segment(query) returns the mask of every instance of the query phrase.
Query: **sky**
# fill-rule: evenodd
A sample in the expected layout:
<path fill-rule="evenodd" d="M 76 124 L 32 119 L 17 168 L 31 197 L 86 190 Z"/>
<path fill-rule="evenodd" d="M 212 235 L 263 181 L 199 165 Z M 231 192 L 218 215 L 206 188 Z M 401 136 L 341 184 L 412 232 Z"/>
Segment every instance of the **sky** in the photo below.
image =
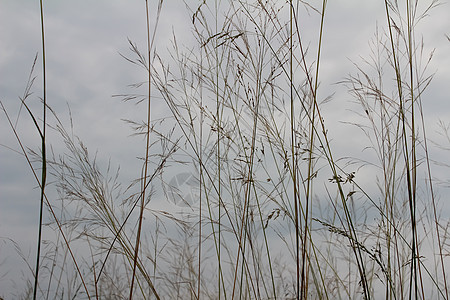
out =
<path fill-rule="evenodd" d="M 143 138 L 132 136 L 133 131 L 122 119 L 145 120 L 145 111 L 142 107 L 121 101 L 115 95 L 130 92 L 129 84 L 145 80 L 145 71 L 127 62 L 121 55 L 130 56 L 128 39 L 145 49 L 146 38 L 144 1 L 97 0 L 59 1 L 44 1 L 48 102 L 65 125 L 70 126 L 69 107 L 73 120 L 74 131 L 93 154 L 97 152 L 101 163 L 106 164 L 110 159 L 114 167 L 121 167 L 121 179 L 127 180 L 139 176 L 140 163 L 135 157 L 142 156 Z M 334 96 L 326 113 L 327 123 L 332 125 L 334 140 L 348 140 L 347 146 L 337 149 L 338 156 L 357 155 L 362 152 L 355 129 L 343 123 L 355 121 L 349 111 L 357 106 L 349 104 L 352 100 L 345 87 L 335 84 L 356 70 L 352 62 L 359 62 L 370 54 L 370 42 L 378 27 L 386 27 L 382 1 L 331 0 L 327 10 L 323 41 L 321 76 L 321 93 Z M 37 185 L 27 164 L 20 152 L 19 146 L 3 112 L 0 113 L 0 296 L 12 295 L 20 288 L 22 275 L 30 272 L 11 240 L 20 248 L 24 256 L 33 266 L 37 232 L 39 200 Z M 42 95 L 42 60 L 39 6 L 38 1 L 0 0 L 0 99 L 12 120 L 17 123 L 17 130 L 25 146 L 37 150 L 40 143 L 36 130 L 25 109 L 19 113 L 20 103 L 19 97 L 23 95 L 34 59 L 37 54 L 36 66 L 33 74 L 36 78 L 28 104 L 37 115 L 41 114 L 39 99 Z M 428 138 L 449 147 L 450 143 L 439 135 L 439 120 L 450 125 L 450 40 L 450 5 L 444 2 L 419 24 L 418 37 L 424 39 L 424 58 L 435 49 L 427 72 L 435 76 L 423 99 Z M 182 1 L 170 0 L 164 2 L 155 44 L 161 56 L 168 60 L 167 52 L 171 47 L 172 32 L 176 35 L 179 43 L 188 45 L 195 42 L 190 33 L 191 17 Z M 439 162 L 450 164 L 447 152 L 434 148 L 431 152 Z M 305 40 L 316 35 L 317 28 L 305 21 Z M 448 169 L 435 167 L 435 175 L 448 181 Z M 155 116 L 164 111 L 163 103 L 156 102 L 153 111 Z M 55 152 L 62 150 L 61 140 L 51 144 Z M 58 141 L 57 134 L 50 130 L 48 140 Z"/>

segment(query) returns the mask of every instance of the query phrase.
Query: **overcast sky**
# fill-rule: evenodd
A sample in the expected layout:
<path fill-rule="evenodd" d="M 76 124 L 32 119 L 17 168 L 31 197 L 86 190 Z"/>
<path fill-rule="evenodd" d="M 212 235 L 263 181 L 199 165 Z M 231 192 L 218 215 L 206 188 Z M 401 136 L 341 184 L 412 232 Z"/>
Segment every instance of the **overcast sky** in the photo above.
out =
<path fill-rule="evenodd" d="M 145 50 L 145 1 L 89 0 L 63 1 L 44 1 L 47 69 L 48 103 L 68 126 L 68 105 L 72 113 L 75 132 L 92 152 L 97 151 L 103 161 L 111 160 L 115 166 L 121 165 L 121 176 L 125 181 L 139 176 L 140 164 L 135 157 L 143 155 L 142 139 L 130 136 L 133 132 L 121 119 L 143 120 L 145 116 L 143 109 L 130 103 L 125 103 L 111 96 L 130 92 L 128 84 L 145 80 L 145 72 L 126 61 L 118 54 L 130 55 L 128 38 Z M 33 266 L 38 223 L 39 191 L 24 158 L 16 152 L 20 149 L 2 111 L 0 121 L 0 295 L 9 295 L 14 287 L 11 280 L 21 277 L 20 272 L 29 272 L 7 239 L 15 241 Z M 336 93 L 329 111 L 341 108 L 352 100 L 345 88 L 334 84 L 355 71 L 352 61 L 361 62 L 361 57 L 370 54 L 369 41 L 373 36 L 378 26 L 385 28 L 385 21 L 383 1 L 363 0 L 330 1 L 326 15 L 321 76 L 323 94 Z M 18 118 L 19 98 L 23 94 L 34 58 L 38 53 L 38 59 L 34 74 L 37 78 L 29 102 L 32 109 L 40 115 L 39 97 L 42 97 L 42 59 L 39 8 L 39 1 L 21 0 L 0 0 L 0 99 L 14 121 Z M 439 119 L 450 124 L 450 43 L 446 35 L 450 35 L 450 5 L 446 3 L 432 11 L 421 24 L 418 37 L 423 37 L 425 58 L 436 48 L 428 73 L 435 73 L 435 77 L 423 100 L 424 110 L 430 138 L 440 141 L 437 132 Z M 163 57 L 170 44 L 172 29 L 183 43 L 191 43 L 190 32 L 191 18 L 181 0 L 167 0 L 164 4 L 155 45 Z M 342 157 L 350 151 L 362 152 L 348 132 L 349 128 L 337 121 L 353 121 L 352 117 L 339 114 L 326 113 L 328 122 L 337 125 L 332 128 L 334 139 L 350 139 L 352 147 L 337 149 Z M 22 111 L 18 120 L 18 131 L 25 146 L 35 149 L 39 146 L 38 134 L 26 112 Z M 444 153 L 436 151 L 439 160 L 450 163 Z M 317 29 L 305 23 L 307 33 L 314 35 Z M 7 267 L 21 266 L 5 276 Z M 445 176 L 446 171 L 435 169 L 440 176 Z M 55 150 L 60 149 L 61 145 L 55 144 Z M 350 104 L 347 109 L 355 109 Z"/>

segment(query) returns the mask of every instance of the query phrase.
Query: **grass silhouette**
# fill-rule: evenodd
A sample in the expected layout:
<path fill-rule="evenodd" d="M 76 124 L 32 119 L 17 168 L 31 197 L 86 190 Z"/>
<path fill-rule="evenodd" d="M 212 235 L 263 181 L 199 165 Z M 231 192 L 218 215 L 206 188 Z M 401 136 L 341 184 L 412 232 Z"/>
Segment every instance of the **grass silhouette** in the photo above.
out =
<path fill-rule="evenodd" d="M 120 170 L 100 163 L 73 131 L 73 125 L 65 126 L 52 109 L 46 98 L 44 16 L 41 0 L 43 80 L 43 124 L 39 126 L 37 114 L 27 103 L 34 81 L 34 65 L 21 103 L 32 119 L 42 141 L 40 150 L 27 149 L 3 103 L 2 108 L 41 191 L 40 227 L 52 233 L 52 239 L 44 240 L 39 229 L 36 266 L 30 270 L 35 283 L 28 286 L 22 298 L 123 299 L 410 299 L 448 298 L 446 271 L 448 219 L 439 213 L 443 206 L 437 199 L 422 103 L 422 98 L 432 79 L 427 70 L 429 60 L 416 30 L 439 3 L 431 0 L 424 6 L 416 1 L 384 1 L 385 25 L 379 27 L 371 43 L 371 56 L 356 64 L 352 74 L 344 74 L 338 85 L 346 88 L 355 101 L 355 121 L 349 124 L 361 131 L 366 140 L 359 141 L 369 154 L 362 157 L 339 157 L 336 152 L 348 146 L 345 138 L 334 135 L 333 127 L 327 127 L 327 104 L 334 99 L 322 95 L 321 80 L 327 18 L 331 13 L 325 0 L 312 5 L 298 1 L 206 1 L 185 6 L 192 20 L 190 24 L 193 46 L 180 44 L 174 34 L 170 51 L 158 51 L 157 44 L 158 24 L 164 15 L 165 2 L 145 3 L 147 41 L 144 51 L 129 39 L 130 52 L 121 57 L 145 71 L 145 78 L 129 86 L 136 91 L 115 96 L 145 109 L 146 120 L 125 120 L 137 136 L 146 141 L 137 178 L 128 184 L 120 181 Z M 65 153 L 45 154 L 52 142 L 46 138 L 46 127 L 59 134 L 65 145 Z M 311 41 L 304 37 L 304 16 L 317 23 L 316 34 Z M 183 197 L 185 191 L 191 191 L 183 205 L 177 205 L 174 194 Z M 44 206 L 49 213 L 47 223 L 42 220 Z M 164 104 L 162 111 L 154 111 L 155 102 Z M 52 115 L 54 123 L 47 121 L 46 112 Z M 181 174 L 193 176 L 188 182 Z"/>

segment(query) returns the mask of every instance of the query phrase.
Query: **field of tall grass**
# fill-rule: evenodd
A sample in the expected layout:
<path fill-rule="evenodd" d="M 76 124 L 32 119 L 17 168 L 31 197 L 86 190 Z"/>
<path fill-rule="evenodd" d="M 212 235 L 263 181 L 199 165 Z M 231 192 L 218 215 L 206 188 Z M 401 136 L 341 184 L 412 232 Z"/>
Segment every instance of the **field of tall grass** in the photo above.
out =
<path fill-rule="evenodd" d="M 124 120 L 140 146 L 139 167 L 131 172 L 128 166 L 115 167 L 114 159 L 106 160 L 89 148 L 76 133 L 77 117 L 68 109 L 64 117 L 52 109 L 52 101 L 46 97 L 52 83 L 47 83 L 45 1 L 40 0 L 42 46 L 32 65 L 29 80 L 17 106 L 31 121 L 29 130 L 38 136 L 41 146 L 32 148 L 22 142 L 15 115 L 1 103 L 3 114 L 18 144 L 7 146 L 20 152 L 39 188 L 39 221 L 33 261 L 23 255 L 30 269 L 23 276 L 22 290 L 0 292 L 26 299 L 449 299 L 447 271 L 449 267 L 449 220 L 444 191 L 449 177 L 437 178 L 432 175 L 436 165 L 435 149 L 446 150 L 450 141 L 445 121 L 441 122 L 442 140 L 434 141 L 427 138 L 429 124 L 425 112 L 434 70 L 428 69 L 433 53 L 426 45 L 421 25 L 430 22 L 435 10 L 449 8 L 435 1 L 391 0 L 379 1 L 384 10 L 384 23 L 373 24 L 374 34 L 366 37 L 369 56 L 349 57 L 344 52 L 341 57 L 355 62 L 353 70 L 329 86 L 322 86 L 323 71 L 331 69 L 327 56 L 328 19 L 334 12 L 328 9 L 328 1 L 188 1 L 182 5 L 190 17 L 189 37 L 170 36 L 170 46 L 157 44 L 166 1 L 142 1 L 147 37 L 145 45 L 128 39 L 129 51 L 120 55 L 144 76 L 113 98 L 139 108 L 146 118 Z M 135 174 L 135 180 L 123 182 L 122 169 Z M 333 89 L 345 90 L 344 99 L 337 99 Z M 38 76 L 43 87 L 34 86 Z M 65 149 L 52 145 L 62 141 Z M 32 94 L 35 89 L 42 91 L 42 95 Z M 32 104 L 40 101 L 40 111 Z"/>

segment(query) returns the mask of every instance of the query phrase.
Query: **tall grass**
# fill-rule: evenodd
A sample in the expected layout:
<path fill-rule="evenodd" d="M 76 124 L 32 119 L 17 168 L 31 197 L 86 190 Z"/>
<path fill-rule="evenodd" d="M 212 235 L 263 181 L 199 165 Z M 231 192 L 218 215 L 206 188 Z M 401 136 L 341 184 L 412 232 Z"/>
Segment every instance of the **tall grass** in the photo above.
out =
<path fill-rule="evenodd" d="M 438 3 L 432 0 L 424 6 L 417 1 L 385 1 L 386 24 L 378 29 L 371 43 L 371 55 L 355 66 L 354 74 L 342 75 L 341 83 L 355 99 L 356 126 L 368 140 L 360 144 L 371 152 L 363 157 L 339 157 L 335 154 L 345 139 L 333 136 L 333 128 L 326 125 L 328 98 L 320 87 L 322 56 L 329 12 L 326 0 L 314 5 L 292 0 L 287 2 L 271 1 L 204 1 L 196 6 L 185 5 L 191 18 L 192 47 L 179 44 L 179 38 L 174 34 L 169 55 L 158 52 L 155 38 L 160 17 L 164 15 L 164 2 L 145 3 L 146 49 L 144 53 L 130 40 L 130 53 L 123 58 L 145 70 L 143 81 L 130 85 L 138 92 L 119 95 L 124 101 L 146 106 L 146 121 L 126 120 L 137 135 L 145 138 L 140 176 L 128 185 L 119 183 L 119 170 L 113 171 L 111 165 L 102 166 L 81 141 L 53 112 L 46 103 L 44 74 L 44 114 L 48 109 L 54 117 L 52 129 L 59 132 L 68 152 L 47 158 L 45 132 L 39 131 L 42 138 L 42 154 L 30 153 L 43 163 L 41 180 L 35 175 L 51 217 L 47 226 L 55 236 L 47 242 L 44 255 L 38 249 L 33 298 L 162 299 L 448 299 L 446 272 L 446 218 L 439 214 L 442 204 L 437 201 L 421 97 L 433 78 L 428 73 L 422 44 L 417 39 L 418 26 Z M 53 181 L 48 187 L 58 192 L 58 197 L 48 199 L 45 189 L 46 166 Z M 305 19 L 318 26 L 313 40 L 305 40 Z M 152 108 L 155 99 L 164 102 L 165 108 L 156 114 Z M 18 135 L 17 139 L 33 173 L 35 169 Z M 47 125 L 39 126 L 24 97 L 22 101 L 38 129 Z M 187 184 L 188 191 L 182 189 L 180 180 Z"/>

